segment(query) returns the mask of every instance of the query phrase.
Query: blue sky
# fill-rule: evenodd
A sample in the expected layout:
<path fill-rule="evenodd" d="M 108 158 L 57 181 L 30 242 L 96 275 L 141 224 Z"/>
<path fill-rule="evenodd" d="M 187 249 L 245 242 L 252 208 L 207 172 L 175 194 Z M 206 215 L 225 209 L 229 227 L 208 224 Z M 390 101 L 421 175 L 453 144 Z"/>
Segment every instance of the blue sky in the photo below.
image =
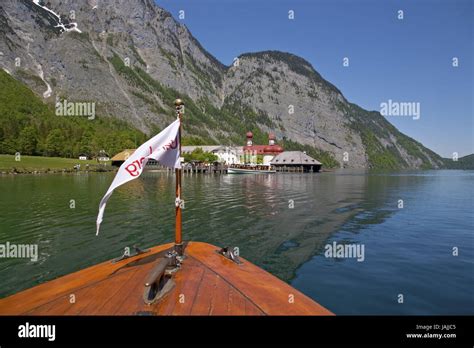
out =
<path fill-rule="evenodd" d="M 267 50 L 279 50 L 294 53 L 308 60 L 321 75 L 340 89 L 348 100 L 366 109 L 380 111 L 380 104 L 389 100 L 401 102 L 420 102 L 421 115 L 418 120 L 408 117 L 387 117 L 401 131 L 417 140 L 444 157 L 451 157 L 454 151 L 463 156 L 474 152 L 473 103 L 473 22 L 474 14 L 472 0 L 235 0 L 156 0 L 157 4 L 170 12 L 179 22 L 184 23 L 205 49 L 226 65 L 230 65 L 234 58 L 243 53 Z M 404 20 L 397 19 L 397 10 L 404 10 Z M 453 68 L 452 62 L 453 56 L 459 59 L 459 67 Z M 294 10 L 295 20 L 288 20 L 288 10 Z M 180 20 L 178 16 L 180 10 L 185 10 L 185 20 Z M 343 57 L 349 57 L 349 67 L 343 67 Z"/>

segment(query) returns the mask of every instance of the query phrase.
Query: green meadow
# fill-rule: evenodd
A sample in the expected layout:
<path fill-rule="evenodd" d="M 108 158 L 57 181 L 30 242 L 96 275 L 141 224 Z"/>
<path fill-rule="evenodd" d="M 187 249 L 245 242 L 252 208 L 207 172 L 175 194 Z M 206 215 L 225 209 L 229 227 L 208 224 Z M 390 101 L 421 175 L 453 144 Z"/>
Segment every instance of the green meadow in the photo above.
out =
<path fill-rule="evenodd" d="M 0 171 L 5 171 L 9 172 L 15 169 L 20 172 L 28 172 L 54 170 L 63 170 L 61 169 L 72 170 L 75 164 L 81 164 L 81 170 L 86 170 L 86 164 L 89 164 L 91 170 L 96 169 L 99 163 L 95 160 L 83 160 L 68 158 L 53 157 L 33 156 L 21 156 L 17 159 L 14 155 L 0 155 Z M 105 163 L 110 166 L 110 161 Z"/>

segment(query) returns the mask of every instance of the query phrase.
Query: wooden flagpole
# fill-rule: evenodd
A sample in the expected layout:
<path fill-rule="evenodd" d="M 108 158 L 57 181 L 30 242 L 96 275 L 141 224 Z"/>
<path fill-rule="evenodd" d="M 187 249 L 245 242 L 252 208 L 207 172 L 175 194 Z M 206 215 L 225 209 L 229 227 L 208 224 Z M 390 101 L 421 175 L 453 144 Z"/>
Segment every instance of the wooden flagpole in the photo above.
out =
<path fill-rule="evenodd" d="M 182 235 L 182 210 L 181 206 L 183 201 L 182 198 L 182 190 L 181 186 L 182 172 L 181 168 L 175 169 L 176 185 L 176 204 L 175 238 L 175 242 L 174 249 L 177 254 L 177 256 L 182 257 L 184 252 L 183 248 Z M 180 120 L 180 127 L 178 135 L 179 149 L 179 155 L 181 158 L 181 144 L 182 122 L 182 116 L 184 112 L 184 102 L 180 99 L 176 99 L 174 103 L 175 104 L 177 116 Z"/>

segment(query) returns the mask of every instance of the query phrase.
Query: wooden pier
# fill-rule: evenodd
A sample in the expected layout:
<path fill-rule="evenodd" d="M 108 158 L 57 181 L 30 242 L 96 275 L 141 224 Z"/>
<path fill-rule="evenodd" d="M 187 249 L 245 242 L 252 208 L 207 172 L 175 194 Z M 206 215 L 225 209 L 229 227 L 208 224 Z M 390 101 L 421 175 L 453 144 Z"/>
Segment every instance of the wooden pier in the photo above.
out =
<path fill-rule="evenodd" d="M 187 164 L 182 166 L 182 170 L 183 174 L 190 174 L 188 175 L 197 174 L 227 174 L 228 166 L 223 164 L 215 165 L 189 165 Z M 147 169 L 150 170 L 160 170 L 172 172 L 173 170 L 159 166 L 148 166 Z"/>
<path fill-rule="evenodd" d="M 219 165 L 199 165 L 191 166 L 193 165 L 183 166 L 183 169 L 182 167 L 184 173 L 191 174 L 195 173 L 210 174 L 226 174 L 227 172 L 227 166 L 222 164 L 217 164 Z"/>
<path fill-rule="evenodd" d="M 182 167 L 182 172 L 189 175 L 196 174 L 228 174 L 228 166 L 223 164 L 215 165 L 191 165 L 187 164 Z M 308 169 L 302 166 L 274 166 L 274 168 L 277 172 L 286 173 L 308 173 L 319 172 L 319 170 Z M 173 171 L 171 170 L 160 166 L 156 166 L 147 166 L 147 170 L 152 170 Z"/>
<path fill-rule="evenodd" d="M 275 170 L 278 172 L 295 173 L 308 173 L 319 172 L 319 169 L 314 169 L 313 167 L 307 168 L 306 168 L 302 166 L 275 166 Z"/>

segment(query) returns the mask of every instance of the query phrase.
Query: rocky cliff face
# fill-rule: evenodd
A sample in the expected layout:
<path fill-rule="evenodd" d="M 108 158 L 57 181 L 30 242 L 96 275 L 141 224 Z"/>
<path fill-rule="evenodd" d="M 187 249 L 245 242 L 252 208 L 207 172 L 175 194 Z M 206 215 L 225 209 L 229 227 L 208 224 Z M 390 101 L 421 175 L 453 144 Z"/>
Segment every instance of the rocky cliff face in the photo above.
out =
<path fill-rule="evenodd" d="M 338 89 L 321 77 L 307 61 L 291 54 L 273 51 L 241 55 L 232 67 L 224 66 L 202 47 L 185 26 L 175 21 L 169 13 L 159 7 L 151 0 L 128 1 L 66 0 L 33 1 L 29 0 L 4 0 L 0 5 L 0 67 L 19 79 L 50 103 L 54 103 L 57 98 L 79 101 L 95 101 L 98 115 L 119 118 L 146 132 L 162 127 L 173 118 L 172 101 L 177 96 L 184 98 L 187 106 L 186 134 L 197 143 L 228 143 L 242 144 L 245 131 L 251 128 L 260 142 L 266 141 L 265 133 L 271 131 L 289 147 L 305 149 L 333 164 L 351 167 L 439 167 L 443 163 L 441 158 L 412 139 L 400 133 L 378 113 L 366 111 L 347 101 Z"/>

